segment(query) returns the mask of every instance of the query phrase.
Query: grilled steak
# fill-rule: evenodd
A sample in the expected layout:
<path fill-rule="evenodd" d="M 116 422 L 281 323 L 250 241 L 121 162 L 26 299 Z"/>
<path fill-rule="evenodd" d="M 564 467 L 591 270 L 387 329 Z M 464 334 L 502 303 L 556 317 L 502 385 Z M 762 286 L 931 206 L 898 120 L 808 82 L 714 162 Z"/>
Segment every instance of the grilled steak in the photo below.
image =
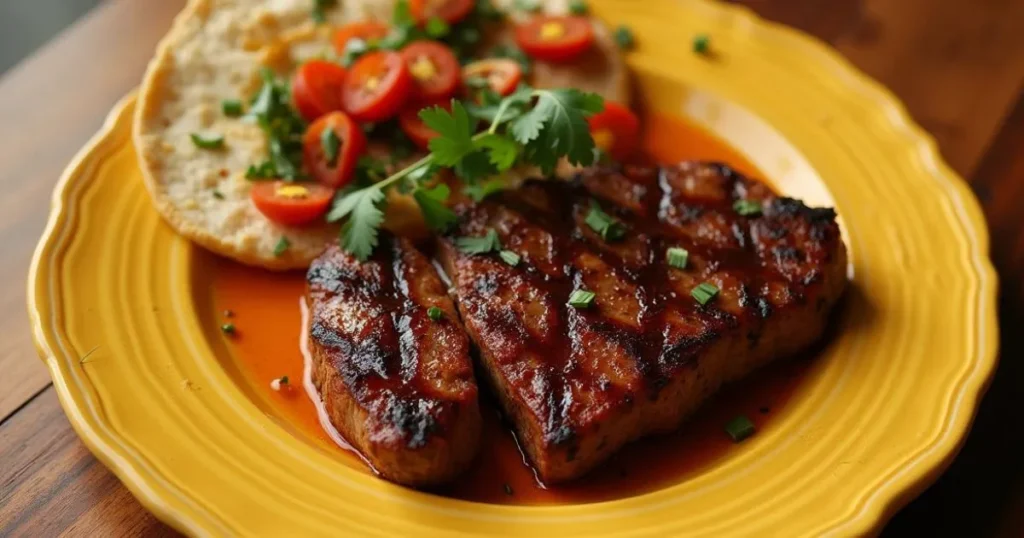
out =
<path fill-rule="evenodd" d="M 384 236 L 372 259 L 362 263 L 333 245 L 309 268 L 307 300 L 311 311 L 310 344 L 313 361 L 312 375 L 334 427 L 358 450 L 380 474 L 392 481 L 414 486 L 427 486 L 451 480 L 470 463 L 478 448 L 481 427 L 477 388 L 473 376 L 469 343 L 452 302 L 432 264 L 406 240 Z M 427 311 L 433 306 L 444 312 L 440 319 L 432 320 Z"/>
<path fill-rule="evenodd" d="M 440 256 L 453 282 L 465 328 L 481 352 L 481 364 L 542 480 L 553 483 L 581 476 L 626 443 L 648 434 L 672 430 L 724 383 L 736 379 L 771 360 L 803 350 L 822 334 L 828 313 L 845 288 L 846 253 L 832 209 L 810 209 L 797 200 L 775 196 L 765 185 L 748 180 L 722 164 L 686 163 L 676 166 L 589 169 L 571 183 L 532 182 L 482 203 L 458 203 L 459 228 L 440 242 Z M 455 237 L 484 235 L 495 229 L 504 247 L 522 256 L 516 267 L 505 262 L 495 253 L 471 255 L 457 249 Z M 595 205 L 621 222 L 625 233 L 599 233 L 587 221 Z M 683 247 L 690 253 L 684 269 L 668 265 L 665 254 L 670 247 Z M 573 290 L 590 290 L 597 295 L 588 308 L 567 305 Z M 691 294 L 700 283 L 712 284 L 720 292 L 703 306 Z M 752 201 L 761 214 L 744 216 L 733 205 L 738 200 Z M 592 221 L 602 230 L 600 217 Z"/>

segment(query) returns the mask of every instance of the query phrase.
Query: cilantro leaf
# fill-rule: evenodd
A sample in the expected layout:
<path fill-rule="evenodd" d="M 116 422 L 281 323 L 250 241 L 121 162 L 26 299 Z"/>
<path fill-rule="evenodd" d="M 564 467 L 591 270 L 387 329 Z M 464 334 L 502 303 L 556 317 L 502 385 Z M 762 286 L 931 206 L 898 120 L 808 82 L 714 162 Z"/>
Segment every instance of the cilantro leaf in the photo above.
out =
<path fill-rule="evenodd" d="M 433 39 L 442 39 L 450 33 L 451 29 L 449 25 L 445 20 L 438 17 L 432 17 L 426 22 L 425 30 L 428 36 Z"/>
<path fill-rule="evenodd" d="M 450 228 L 457 220 L 455 213 L 445 205 L 450 193 L 449 186 L 441 184 L 429 189 L 421 188 L 414 191 L 413 195 L 418 204 L 429 227 L 436 232 L 443 232 Z"/>
<path fill-rule="evenodd" d="M 332 168 L 336 166 L 339 152 L 341 146 L 341 142 L 333 128 L 329 127 L 322 131 L 320 139 L 321 147 L 324 153 L 328 166 Z"/>
<path fill-rule="evenodd" d="M 419 114 L 421 120 L 439 135 L 430 141 L 429 146 L 435 162 L 439 165 L 449 167 L 457 165 L 464 158 L 474 150 L 473 138 L 474 130 L 468 114 L 464 106 L 457 101 L 452 101 L 451 113 L 437 106 L 422 110 Z"/>
<path fill-rule="evenodd" d="M 487 149 L 490 161 L 497 169 L 500 173 L 509 170 L 515 163 L 519 155 L 520 147 L 515 141 L 506 136 L 493 133 L 487 133 L 475 142 L 477 147 Z"/>
<path fill-rule="evenodd" d="M 486 181 L 468 185 L 464 189 L 464 193 L 476 202 L 479 202 L 491 195 L 506 189 L 506 183 L 500 178 L 495 178 Z"/>
<path fill-rule="evenodd" d="M 467 254 L 484 254 L 495 251 L 499 251 L 503 248 L 497 233 L 493 228 L 489 228 L 484 236 L 480 237 L 461 237 L 456 240 L 456 245 L 459 250 Z"/>
<path fill-rule="evenodd" d="M 497 168 L 493 165 L 487 151 L 481 150 L 474 150 L 463 157 L 461 161 L 454 166 L 453 171 L 459 178 L 469 183 L 473 183 L 479 180 L 493 175 L 498 172 Z"/>
<path fill-rule="evenodd" d="M 383 205 L 386 201 L 385 193 L 374 185 L 351 193 L 339 200 L 327 217 L 329 222 L 334 222 L 347 216 L 348 218 L 341 231 L 341 240 L 343 248 L 364 262 L 372 253 L 378 243 L 378 231 L 384 219 Z"/>
<path fill-rule="evenodd" d="M 546 170 L 552 169 L 560 156 L 565 155 L 573 165 L 591 165 L 594 161 L 594 144 L 586 117 L 603 110 L 603 100 L 599 95 L 581 92 L 573 89 L 560 89 L 556 90 L 535 90 L 531 93 L 539 99 L 533 109 L 512 122 L 510 132 L 517 141 L 527 146 L 529 155 L 538 159 L 536 163 Z"/>

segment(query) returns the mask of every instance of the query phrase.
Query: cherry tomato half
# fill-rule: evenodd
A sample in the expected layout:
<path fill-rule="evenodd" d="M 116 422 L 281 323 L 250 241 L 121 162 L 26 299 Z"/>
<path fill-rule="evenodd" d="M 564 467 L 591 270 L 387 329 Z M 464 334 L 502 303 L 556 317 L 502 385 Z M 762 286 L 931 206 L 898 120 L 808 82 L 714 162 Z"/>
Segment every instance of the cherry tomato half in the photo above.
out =
<path fill-rule="evenodd" d="M 491 58 L 473 62 L 464 67 L 462 73 L 464 80 L 472 78 L 480 78 L 486 80 L 490 85 L 491 89 L 503 96 L 507 96 L 514 92 L 522 78 L 522 69 L 516 61 L 508 59 Z"/>
<path fill-rule="evenodd" d="M 346 75 L 345 69 L 333 63 L 320 60 L 312 60 L 304 63 L 299 67 L 292 81 L 292 97 L 294 104 L 300 115 L 308 121 L 313 121 L 327 113 L 342 110 L 340 91 Z"/>
<path fill-rule="evenodd" d="M 640 120 L 629 108 L 614 102 L 606 101 L 604 110 L 588 118 L 591 133 L 597 147 L 606 152 L 619 161 L 624 161 L 631 157 L 638 144 L 640 132 Z"/>
<path fill-rule="evenodd" d="M 263 181 L 255 184 L 250 193 L 253 203 L 262 214 L 275 223 L 287 226 L 304 226 L 317 221 L 326 213 L 334 196 L 334 189 L 311 183 L 297 183 L 282 181 Z"/>
<path fill-rule="evenodd" d="M 362 56 L 351 67 L 343 85 L 341 94 L 343 107 L 355 120 L 362 122 L 379 122 L 393 117 L 400 111 L 413 88 L 413 80 L 403 58 L 397 53 L 386 51 L 376 51 Z"/>
<path fill-rule="evenodd" d="M 450 24 L 455 24 L 466 18 L 472 12 L 474 5 L 474 0 L 411 0 L 410 5 L 411 12 L 416 19 L 421 22 L 425 22 L 433 17 L 437 17 Z"/>
<path fill-rule="evenodd" d="M 426 107 L 412 106 L 404 110 L 399 117 L 399 124 L 404 133 L 421 149 L 429 149 L 429 141 L 439 135 L 438 133 L 426 125 L 419 117 L 419 112 Z M 442 104 L 437 105 L 447 110 L 451 110 L 450 101 Z"/>
<path fill-rule="evenodd" d="M 435 102 L 449 98 L 456 92 L 460 80 L 461 68 L 457 58 L 448 47 L 438 42 L 433 41 L 421 40 L 412 43 L 403 48 L 400 53 L 414 81 L 416 99 L 422 103 L 428 103 Z"/>
<path fill-rule="evenodd" d="M 367 42 L 382 39 L 387 36 L 389 29 L 386 25 L 378 22 L 370 21 L 351 23 L 343 26 L 336 31 L 332 39 L 334 47 L 338 54 L 344 54 L 349 41 L 353 39 L 360 39 Z"/>
<path fill-rule="evenodd" d="M 594 31 L 590 22 L 586 17 L 566 16 L 537 16 L 527 22 L 516 26 L 515 37 L 518 45 L 529 55 L 539 60 L 554 62 L 568 62 L 579 56 L 591 48 L 594 40 Z"/>
<path fill-rule="evenodd" d="M 307 128 L 303 138 L 303 161 L 306 168 L 320 184 L 336 189 L 341 188 L 348 184 L 354 176 L 357 163 L 361 155 L 365 152 L 367 144 L 366 136 L 357 124 L 345 114 L 341 112 L 334 112 L 322 117 Z M 327 148 L 336 141 L 336 153 L 329 157 Z M 324 135 L 327 129 L 333 130 L 335 136 Z"/>

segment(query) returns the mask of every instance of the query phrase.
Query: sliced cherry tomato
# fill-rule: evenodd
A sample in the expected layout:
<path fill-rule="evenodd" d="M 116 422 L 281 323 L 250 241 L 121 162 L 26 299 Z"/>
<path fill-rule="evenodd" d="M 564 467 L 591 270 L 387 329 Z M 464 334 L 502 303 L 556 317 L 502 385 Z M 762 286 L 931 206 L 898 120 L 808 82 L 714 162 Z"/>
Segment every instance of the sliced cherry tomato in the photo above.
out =
<path fill-rule="evenodd" d="M 362 122 L 379 122 L 395 116 L 403 107 L 413 88 L 413 79 L 402 57 L 397 53 L 386 51 L 376 51 L 362 56 L 351 67 L 343 85 L 341 94 L 343 107 L 355 120 Z"/>
<path fill-rule="evenodd" d="M 450 24 L 454 24 L 459 22 L 466 18 L 472 11 L 474 6 L 474 0 L 411 0 L 410 5 L 411 11 L 414 17 L 421 22 L 425 22 L 433 17 L 437 17 Z"/>
<path fill-rule="evenodd" d="M 250 193 L 251 199 L 259 211 L 273 222 L 287 226 L 304 226 L 317 221 L 327 212 L 335 193 L 334 189 L 313 183 L 297 183 L 282 181 L 265 181 L 256 183 Z"/>
<path fill-rule="evenodd" d="M 554 62 L 568 62 L 579 56 L 591 48 L 594 40 L 594 31 L 590 22 L 586 17 L 566 16 L 536 16 L 528 22 L 516 26 L 515 35 L 518 45 L 529 55 L 539 60 Z"/>
<path fill-rule="evenodd" d="M 404 110 L 399 117 L 399 124 L 404 133 L 419 147 L 423 149 L 428 149 L 430 140 L 440 135 L 424 123 L 419 116 L 419 112 L 426 107 L 412 106 Z M 436 105 L 451 111 L 450 101 Z"/>
<path fill-rule="evenodd" d="M 369 21 L 348 24 L 343 26 L 336 31 L 332 39 L 334 47 L 338 54 L 344 54 L 349 41 L 353 39 L 360 39 L 367 42 L 383 39 L 389 33 L 389 27 L 379 22 Z"/>
<path fill-rule="evenodd" d="M 354 176 L 357 162 L 366 149 L 367 141 L 365 134 L 355 122 L 342 112 L 334 112 L 322 117 L 307 128 L 303 138 L 303 161 L 306 168 L 316 179 L 319 183 L 332 188 L 341 188 L 348 184 Z M 336 150 L 334 155 L 328 155 L 328 146 L 334 143 L 328 140 L 336 140 Z M 325 135 L 326 129 L 333 129 L 334 136 Z"/>
<path fill-rule="evenodd" d="M 401 55 L 405 61 L 415 83 L 417 100 L 422 103 L 429 103 L 436 102 L 450 98 L 457 90 L 461 73 L 461 68 L 457 58 L 450 48 L 441 43 L 433 41 L 422 40 L 411 43 L 401 50 Z"/>
<path fill-rule="evenodd" d="M 598 148 L 608 153 L 618 161 L 624 161 L 631 157 L 638 144 L 640 132 L 640 120 L 629 108 L 614 102 L 606 101 L 604 110 L 588 118 L 591 133 Z"/>
<path fill-rule="evenodd" d="M 503 96 L 511 95 L 518 86 L 523 76 L 521 67 L 516 61 L 508 59 L 493 58 L 473 62 L 464 67 L 462 73 L 464 80 L 472 78 L 480 78 L 488 81 L 492 90 Z"/>
<path fill-rule="evenodd" d="M 312 60 L 306 62 L 299 67 L 292 81 L 292 97 L 294 104 L 300 115 L 308 121 L 312 121 L 330 112 L 342 110 L 340 91 L 346 75 L 345 69 L 340 66 L 330 62 L 319 60 Z"/>

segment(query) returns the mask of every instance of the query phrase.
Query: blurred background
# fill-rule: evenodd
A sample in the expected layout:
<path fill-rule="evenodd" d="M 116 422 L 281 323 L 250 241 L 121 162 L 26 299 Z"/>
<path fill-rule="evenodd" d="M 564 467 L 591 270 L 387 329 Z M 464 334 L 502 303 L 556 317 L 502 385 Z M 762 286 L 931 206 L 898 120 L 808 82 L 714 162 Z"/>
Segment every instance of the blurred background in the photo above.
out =
<path fill-rule="evenodd" d="M 78 19 L 102 0 L 1 0 L 0 5 L 0 73 L 4 73 L 37 48 L 45 43 L 55 34 Z"/>

